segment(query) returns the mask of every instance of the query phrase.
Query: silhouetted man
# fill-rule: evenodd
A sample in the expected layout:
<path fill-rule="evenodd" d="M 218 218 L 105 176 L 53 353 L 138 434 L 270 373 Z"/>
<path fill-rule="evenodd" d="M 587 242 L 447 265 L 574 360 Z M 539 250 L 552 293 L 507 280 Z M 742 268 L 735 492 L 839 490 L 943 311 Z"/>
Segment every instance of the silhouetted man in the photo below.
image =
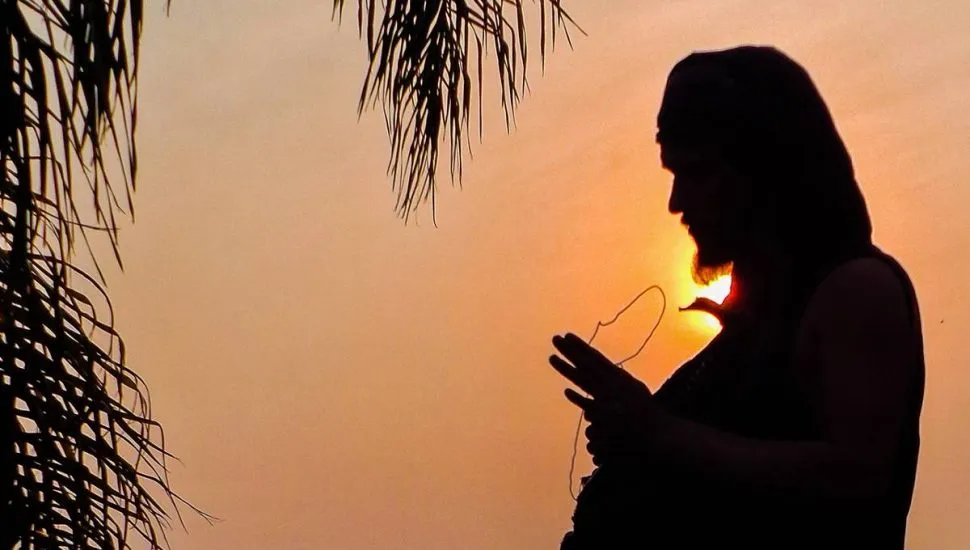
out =
<path fill-rule="evenodd" d="M 664 548 L 806 548 L 901 549 L 912 495 L 919 444 L 918 422 L 923 397 L 924 369 L 919 311 L 912 285 L 903 268 L 872 244 L 869 215 L 854 177 L 852 163 L 825 104 L 805 70 L 774 48 L 742 47 L 724 51 L 692 54 L 677 64 L 670 74 L 657 123 L 662 163 L 674 176 L 669 208 L 684 223 L 696 243 L 695 276 L 702 280 L 730 265 L 733 289 L 718 311 L 724 329 L 703 351 L 680 367 L 655 394 L 573 334 L 555 337 L 551 365 L 591 397 L 566 389 L 567 398 L 586 412 L 588 446 L 597 468 L 583 487 L 563 549 Z"/>

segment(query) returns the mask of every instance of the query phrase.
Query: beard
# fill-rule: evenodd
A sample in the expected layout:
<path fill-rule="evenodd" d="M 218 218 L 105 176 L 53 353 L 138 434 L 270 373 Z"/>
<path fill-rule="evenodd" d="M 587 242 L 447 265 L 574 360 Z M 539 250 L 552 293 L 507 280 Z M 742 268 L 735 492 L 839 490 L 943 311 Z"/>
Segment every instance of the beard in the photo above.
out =
<path fill-rule="evenodd" d="M 717 246 L 717 243 L 703 242 L 695 238 L 696 251 L 693 258 L 691 269 L 691 275 L 694 282 L 699 285 L 706 286 L 723 276 L 731 273 L 733 262 L 725 247 Z"/>

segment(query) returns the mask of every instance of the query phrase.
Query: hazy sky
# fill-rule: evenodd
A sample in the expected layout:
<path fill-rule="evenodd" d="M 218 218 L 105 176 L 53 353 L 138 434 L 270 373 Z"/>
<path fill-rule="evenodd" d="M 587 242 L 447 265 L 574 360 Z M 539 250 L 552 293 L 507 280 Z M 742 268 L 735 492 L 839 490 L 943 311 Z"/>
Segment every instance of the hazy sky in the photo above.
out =
<path fill-rule="evenodd" d="M 149 381 L 156 416 L 167 428 L 167 444 L 183 461 L 173 464 L 173 480 L 181 494 L 223 520 L 213 527 L 187 516 L 188 531 L 171 534 L 174 549 L 556 549 L 573 509 L 566 484 L 576 411 L 560 394 L 565 384 L 546 364 L 552 334 L 570 329 L 586 335 L 646 285 L 662 284 L 670 301 L 666 317 L 643 357 L 629 366 L 653 387 L 714 334 L 699 313 L 676 313 L 695 293 L 687 272 L 692 244 L 666 208 L 670 177 L 659 166 L 654 119 L 668 68 L 690 51 L 752 42 L 778 45 L 808 68 L 827 100 L 850 150 L 873 217 L 877 243 L 904 262 L 915 282 L 923 310 L 928 376 L 922 427 L 924 440 L 909 531 L 910 549 L 963 550 L 970 547 L 970 373 L 961 347 L 970 328 L 966 287 L 970 158 L 970 10 L 966 2 L 840 2 L 656 1 L 564 2 L 590 35 L 551 55 L 544 75 L 535 70 L 513 134 L 505 134 L 496 97 L 487 97 L 485 138 L 466 167 L 463 191 L 443 190 L 435 229 L 426 213 L 406 227 L 395 215 L 385 168 L 387 147 L 380 113 L 355 114 L 366 61 L 353 24 L 332 24 L 330 0 L 180 0 L 167 18 L 158 2 L 148 8 L 140 85 L 140 163 L 135 223 L 122 231 L 126 272 L 110 274 L 110 288 L 132 366 Z M 618 357 L 634 347 L 658 315 L 659 299 L 651 295 L 603 339 L 606 352 Z"/>

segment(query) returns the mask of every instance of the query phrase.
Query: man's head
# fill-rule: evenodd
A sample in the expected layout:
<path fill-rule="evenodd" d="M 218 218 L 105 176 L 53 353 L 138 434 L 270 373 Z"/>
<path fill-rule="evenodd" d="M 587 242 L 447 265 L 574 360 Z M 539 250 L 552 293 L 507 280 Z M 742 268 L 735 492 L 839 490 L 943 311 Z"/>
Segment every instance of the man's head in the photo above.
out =
<path fill-rule="evenodd" d="M 683 146 L 669 145 L 662 148 L 661 155 L 663 164 L 674 176 L 668 207 L 671 214 L 682 214 L 681 221 L 696 244 L 697 250 L 694 261 L 693 272 L 696 282 L 705 284 L 725 272 L 740 253 L 739 246 L 751 240 L 750 213 L 753 201 L 750 195 L 751 185 L 719 151 Z"/>
<path fill-rule="evenodd" d="M 675 176 L 669 204 L 670 213 L 679 214 L 699 248 L 695 264 L 701 278 L 751 252 L 753 247 L 768 241 L 789 252 L 797 264 L 815 264 L 869 243 L 871 228 L 863 199 L 855 181 L 851 160 L 821 96 L 804 68 L 774 48 L 745 46 L 721 51 L 694 53 L 676 64 L 669 77 L 658 119 L 658 141 L 661 146 L 661 161 Z"/>

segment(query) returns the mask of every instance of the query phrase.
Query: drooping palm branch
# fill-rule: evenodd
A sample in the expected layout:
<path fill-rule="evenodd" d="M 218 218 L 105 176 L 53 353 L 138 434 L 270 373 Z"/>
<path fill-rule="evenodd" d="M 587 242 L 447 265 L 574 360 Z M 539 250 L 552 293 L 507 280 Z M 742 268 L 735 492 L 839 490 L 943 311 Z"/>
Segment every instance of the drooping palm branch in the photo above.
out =
<path fill-rule="evenodd" d="M 358 0 L 357 21 L 359 33 L 365 35 L 370 61 L 359 104 L 359 111 L 379 105 L 383 110 L 391 147 L 388 171 L 397 194 L 396 209 L 406 220 L 422 202 L 430 200 L 434 214 L 439 145 L 446 140 L 450 150 L 450 178 L 461 183 L 463 149 L 470 144 L 468 133 L 473 97 L 477 98 L 479 134 L 482 129 L 482 110 L 483 70 L 487 56 L 494 56 L 498 72 L 498 82 L 507 130 L 511 127 L 515 109 L 527 84 L 528 42 L 525 0 L 383 0 Z M 562 6 L 561 0 L 535 0 L 539 7 L 540 56 L 543 61 L 548 47 L 554 46 L 560 31 L 571 45 L 570 28 L 582 32 Z M 334 0 L 334 15 L 342 14 L 345 0 Z"/>
<path fill-rule="evenodd" d="M 166 452 L 160 426 L 152 418 L 144 380 L 127 367 L 123 343 L 114 326 L 104 279 L 88 238 L 89 234 L 106 235 L 119 265 L 117 217 L 131 214 L 136 165 L 134 140 L 136 80 L 143 0 L 0 0 L 0 277 L 0 548 L 129 548 L 132 532 L 156 548 L 162 547 L 169 509 L 179 512 L 165 470 Z M 358 109 L 382 104 L 392 148 L 389 170 L 398 191 L 398 210 L 406 218 L 422 200 L 434 199 L 439 142 L 447 137 L 451 151 L 450 173 L 460 181 L 463 144 L 467 137 L 473 94 L 478 97 L 480 131 L 483 60 L 492 48 L 508 127 L 526 83 L 526 24 L 521 0 L 386 0 L 379 8 L 374 0 L 358 0 L 358 27 L 366 36 L 371 61 Z M 557 0 L 539 0 L 542 55 L 561 29 L 568 41 L 570 19 Z M 75 255 L 78 240 L 84 243 L 94 275 L 87 273 Z M 344 0 L 335 0 L 335 12 L 342 9 Z"/>
<path fill-rule="evenodd" d="M 89 236 L 106 236 L 120 266 L 117 218 L 132 213 L 131 195 L 135 179 L 136 79 L 143 6 L 142 0 L 0 0 L 0 229 L 0 539 L 0 548 L 130 549 L 133 537 L 146 540 L 152 549 L 162 548 L 171 510 L 178 514 L 178 500 L 169 487 L 165 462 L 167 457 L 160 425 L 152 419 L 147 390 L 142 379 L 127 366 L 124 345 L 114 326 L 111 307 Z M 83 242 L 87 256 L 77 258 L 76 243 Z"/>

